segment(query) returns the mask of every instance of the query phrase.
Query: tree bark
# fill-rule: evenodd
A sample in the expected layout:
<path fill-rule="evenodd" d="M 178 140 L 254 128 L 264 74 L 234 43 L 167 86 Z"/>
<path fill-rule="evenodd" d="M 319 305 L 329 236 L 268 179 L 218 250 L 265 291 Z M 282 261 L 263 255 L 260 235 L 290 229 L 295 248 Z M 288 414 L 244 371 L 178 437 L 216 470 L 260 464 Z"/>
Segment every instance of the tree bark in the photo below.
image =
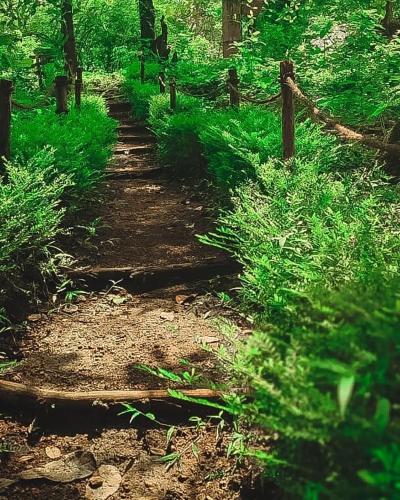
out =
<path fill-rule="evenodd" d="M 398 181 L 400 178 L 400 156 L 393 153 L 386 153 L 386 170 L 388 174 Z M 400 144 L 400 122 L 397 122 L 391 131 L 388 141 L 391 144 Z"/>
<path fill-rule="evenodd" d="M 74 81 L 76 75 L 78 63 L 77 64 L 76 42 L 74 29 L 73 14 L 72 0 L 62 0 L 61 29 L 64 41 L 63 47 L 64 53 L 65 69 L 68 75 L 70 82 Z"/>
<path fill-rule="evenodd" d="M 5 175 L 6 171 L 5 169 L 4 158 L 8 160 L 10 153 L 10 142 L 11 120 L 11 97 L 13 89 L 13 82 L 10 80 L 1 79 L 0 82 L 0 175 Z"/>
<path fill-rule="evenodd" d="M 242 0 L 222 0 L 222 8 L 223 40 L 223 57 L 227 58 L 237 53 L 237 48 L 234 43 L 242 41 L 242 26 L 241 22 L 242 16 Z"/>
<path fill-rule="evenodd" d="M 143 48 L 149 49 L 153 52 L 155 52 L 155 10 L 153 0 L 139 0 L 139 10 L 140 22 L 141 36 Z"/>

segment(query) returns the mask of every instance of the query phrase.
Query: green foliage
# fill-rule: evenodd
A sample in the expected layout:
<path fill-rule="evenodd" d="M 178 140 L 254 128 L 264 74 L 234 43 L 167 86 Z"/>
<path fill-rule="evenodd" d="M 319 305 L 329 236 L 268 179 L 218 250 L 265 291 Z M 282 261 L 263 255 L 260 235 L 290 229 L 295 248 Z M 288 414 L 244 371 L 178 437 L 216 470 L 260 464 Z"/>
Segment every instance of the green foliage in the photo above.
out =
<path fill-rule="evenodd" d="M 65 213 L 86 206 L 103 176 L 104 169 L 111 154 L 111 148 L 116 138 L 115 122 L 107 116 L 104 102 L 100 97 L 86 96 L 83 101 L 81 111 L 72 108 L 67 115 L 56 116 L 52 107 L 34 111 L 14 113 L 12 123 L 12 162 L 7 166 L 8 179 L 2 179 L 0 186 L 0 307 L 15 293 L 27 289 L 32 281 L 42 281 L 57 272 L 58 265 L 63 258 L 62 252 L 55 247 L 55 239 L 61 233 Z"/>
<path fill-rule="evenodd" d="M 142 84 L 139 80 L 130 80 L 125 82 L 124 86 L 128 96 L 129 100 L 132 105 L 133 115 L 136 119 L 141 120 L 145 119 L 149 116 L 150 101 L 151 97 L 158 95 L 160 93 L 159 89 L 159 85 L 155 83 L 150 83 L 146 82 Z"/>
<path fill-rule="evenodd" d="M 65 190 L 70 188 L 71 180 L 67 175 L 57 172 L 53 150 L 43 150 L 24 163 L 11 163 L 7 165 L 8 182 L 0 183 L 0 303 L 2 305 L 10 292 L 21 288 L 28 277 L 45 275 L 54 270 L 55 263 L 54 256 L 60 252 L 53 247 L 54 239 L 61 231 L 60 225 L 65 211 L 60 206 L 60 200 Z"/>
<path fill-rule="evenodd" d="M 234 209 L 220 216 L 220 227 L 215 235 L 205 240 L 224 248 L 229 248 L 244 265 L 243 279 L 245 286 L 243 298 L 257 308 L 271 312 L 289 311 L 293 309 L 293 300 L 296 296 L 305 295 L 315 286 L 324 286 L 330 289 L 344 282 L 351 281 L 367 283 L 375 279 L 373 271 L 377 268 L 386 268 L 388 275 L 398 272 L 399 241 L 397 227 L 397 216 L 400 200 L 400 191 L 384 182 L 378 171 L 364 171 L 339 175 L 328 172 L 319 173 L 320 167 L 317 158 L 313 161 L 296 160 L 295 172 L 289 173 L 281 162 L 272 160 L 257 167 L 257 183 L 249 183 L 239 188 L 232 200 Z"/>
<path fill-rule="evenodd" d="M 202 147 L 200 143 L 199 136 L 200 130 L 205 124 L 207 116 L 200 100 L 192 97 L 179 94 L 177 100 L 177 108 L 175 113 L 170 110 L 168 96 L 157 96 L 151 100 L 149 122 L 158 139 L 157 151 L 160 163 L 168 167 L 173 169 L 176 173 L 188 175 L 198 175 L 202 173 L 203 164 L 202 157 Z"/>
<path fill-rule="evenodd" d="M 396 498 L 400 495 L 399 484 L 399 449 L 398 400 L 400 338 L 398 334 L 400 283 L 397 277 L 387 281 L 376 273 L 375 285 L 344 285 L 336 292 L 317 291 L 306 300 L 300 300 L 295 322 L 290 327 L 276 323 L 257 330 L 244 346 L 240 346 L 233 361 L 226 353 L 220 353 L 241 383 L 245 381 L 252 388 L 254 398 L 243 403 L 240 411 L 253 423 L 270 432 L 278 432 L 279 440 L 272 450 L 272 456 L 266 453 L 253 452 L 266 463 L 266 473 L 290 493 L 289 497 L 350 499 L 355 498 Z M 273 464 L 276 457 L 288 465 Z"/>
<path fill-rule="evenodd" d="M 74 204 L 79 204 L 82 194 L 87 194 L 95 188 L 102 177 L 105 166 L 111 154 L 111 148 L 116 139 L 115 122 L 107 116 L 104 102 L 100 97 L 88 96 L 83 99 L 81 111 L 73 107 L 67 115 L 57 116 L 51 108 L 26 112 L 19 112 L 14 115 L 12 130 L 12 153 L 15 157 L 26 161 L 44 148 L 50 146 L 54 151 L 54 157 L 57 173 L 65 173 L 71 180 L 71 185 L 66 194 Z"/>
<path fill-rule="evenodd" d="M 161 70 L 161 65 L 154 60 L 145 59 L 145 82 L 156 84 L 158 81 L 159 74 Z M 140 81 L 141 75 L 141 64 L 139 60 L 137 60 L 126 67 L 123 72 L 125 80 L 128 84 L 135 81 Z"/>

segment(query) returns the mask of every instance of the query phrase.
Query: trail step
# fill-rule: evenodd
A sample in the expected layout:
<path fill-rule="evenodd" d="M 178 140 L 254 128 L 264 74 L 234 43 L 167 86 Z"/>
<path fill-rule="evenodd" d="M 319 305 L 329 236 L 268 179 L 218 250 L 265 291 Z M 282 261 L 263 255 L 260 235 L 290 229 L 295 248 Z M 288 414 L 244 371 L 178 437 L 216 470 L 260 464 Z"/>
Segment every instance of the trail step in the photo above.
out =
<path fill-rule="evenodd" d="M 211 258 L 196 263 L 172 264 L 161 267 L 133 268 L 135 267 L 113 268 L 95 268 L 80 270 L 72 270 L 67 273 L 68 277 L 74 280 L 85 282 L 87 287 L 92 291 L 100 290 L 108 286 L 110 282 L 118 282 L 120 286 L 125 288 L 131 292 L 146 292 L 178 284 L 207 280 L 220 276 L 226 276 L 235 274 L 240 271 L 241 267 L 237 262 L 230 259 L 219 259 Z"/>
<path fill-rule="evenodd" d="M 127 102 L 111 101 L 107 101 L 107 106 L 110 112 L 112 113 L 127 112 L 131 112 L 132 108 L 131 104 Z"/>
<path fill-rule="evenodd" d="M 110 180 L 121 180 L 144 179 L 152 179 L 159 176 L 162 170 L 161 167 L 153 167 L 155 168 L 131 169 L 111 169 L 106 171 L 106 178 Z"/>
<path fill-rule="evenodd" d="M 120 121 L 120 122 L 127 121 L 131 118 L 131 111 L 111 111 L 113 112 L 109 112 L 109 116 L 114 119 Z"/>
<path fill-rule="evenodd" d="M 137 153 L 143 154 L 144 153 L 148 153 L 154 151 L 154 147 L 152 144 L 144 143 L 132 143 L 126 144 L 122 143 L 118 143 L 114 151 L 114 155 L 118 156 L 119 155 L 127 155 Z"/>
<path fill-rule="evenodd" d="M 128 134 L 124 135 L 120 135 L 118 139 L 120 143 L 128 144 L 145 143 L 152 143 L 156 142 L 156 138 L 153 135 L 149 134 Z"/>

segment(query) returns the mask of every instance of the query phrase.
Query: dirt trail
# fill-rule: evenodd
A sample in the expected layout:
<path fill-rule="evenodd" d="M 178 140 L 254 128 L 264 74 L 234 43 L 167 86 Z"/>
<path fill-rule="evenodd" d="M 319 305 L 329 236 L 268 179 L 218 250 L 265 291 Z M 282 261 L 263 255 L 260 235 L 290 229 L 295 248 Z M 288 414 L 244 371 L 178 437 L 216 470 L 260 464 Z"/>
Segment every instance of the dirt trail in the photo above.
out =
<path fill-rule="evenodd" d="M 177 275 L 173 286 L 159 289 L 156 282 L 147 283 L 148 293 L 135 293 L 116 280 L 103 282 L 101 291 L 90 291 L 90 279 L 77 282 L 84 293 L 73 304 L 66 304 L 56 310 L 31 315 L 26 334 L 18 347 L 22 362 L 1 376 L 6 379 L 47 388 L 86 390 L 156 388 L 176 385 L 140 371 L 136 365 L 144 364 L 180 372 L 184 369 L 180 360 L 185 359 L 214 379 L 221 377 L 216 371 L 214 357 L 202 349 L 202 344 L 221 345 L 221 335 L 214 322 L 215 316 L 232 314 L 220 308 L 217 299 L 212 295 L 213 281 L 195 282 L 200 278 L 211 278 L 194 273 L 191 283 Z M 109 424 L 93 421 L 89 429 L 67 420 L 46 425 L 37 421 L 39 439 L 32 440 L 31 417 L 14 415 L 0 420 L 0 437 L 13 452 L 0 455 L 0 477 L 9 477 L 31 465 L 40 465 L 50 461 L 45 452 L 47 446 L 56 446 L 63 454 L 80 449 L 92 451 L 98 463 L 116 466 L 122 477 L 121 485 L 110 499 L 217 499 L 256 498 L 251 470 L 245 464 L 237 469 L 235 460 L 226 458 L 228 434 L 217 436 L 215 426 L 208 424 L 199 431 L 186 422 L 180 423 L 172 443 L 166 444 L 166 431 L 162 427 L 146 428 L 146 422 L 141 420 L 133 429 L 125 416 Z M 207 217 L 202 198 L 192 187 L 165 179 L 155 161 L 154 140 L 145 124 L 132 121 L 129 104 L 114 100 L 109 101 L 110 114 L 120 121 L 118 143 L 107 173 L 105 201 L 97 213 L 103 224 L 92 241 L 91 251 L 78 252 L 78 267 L 85 275 L 98 269 L 126 267 L 145 269 L 155 267 L 161 268 L 212 262 L 227 257 L 200 244 L 194 235 L 210 230 L 211 222 Z M 2 498 L 24 500 L 40 498 L 68 499 L 91 498 L 86 492 L 88 479 L 65 485 L 40 481 L 27 481 L 7 488 Z M 167 470 L 160 457 L 172 451 L 184 452 L 180 462 Z"/>

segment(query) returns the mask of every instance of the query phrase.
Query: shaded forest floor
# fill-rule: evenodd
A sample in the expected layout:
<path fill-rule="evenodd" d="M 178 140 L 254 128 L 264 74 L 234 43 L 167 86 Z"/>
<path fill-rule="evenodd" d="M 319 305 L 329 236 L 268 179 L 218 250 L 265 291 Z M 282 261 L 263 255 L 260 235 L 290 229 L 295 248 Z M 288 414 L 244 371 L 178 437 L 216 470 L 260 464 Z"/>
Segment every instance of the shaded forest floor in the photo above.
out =
<path fill-rule="evenodd" d="M 213 381 L 224 380 L 216 367 L 216 359 L 202 345 L 217 347 L 224 341 L 214 319 L 223 316 L 233 317 L 244 336 L 248 326 L 230 310 L 223 307 L 214 292 L 236 285 L 234 276 L 221 276 L 217 269 L 209 274 L 196 270 L 187 281 L 179 272 L 173 276 L 175 266 L 194 265 L 227 259 L 225 255 L 199 244 L 195 235 L 211 229 L 202 194 L 193 186 L 167 180 L 155 161 L 154 140 L 145 125 L 131 120 L 129 106 L 115 97 L 109 100 L 110 114 L 120 121 L 119 138 L 105 184 L 105 197 L 96 215 L 101 222 L 96 234 L 76 251 L 79 294 L 74 302 L 39 311 L 28 318 L 28 327 L 21 339 L 15 339 L 14 351 L 22 361 L 1 376 L 5 379 L 45 388 L 81 390 L 145 389 L 177 386 L 171 382 L 153 376 L 138 369 L 139 363 L 178 372 L 184 371 L 181 360 L 185 360 Z M 130 425 L 128 416 L 89 417 L 63 414 L 38 416 L 35 412 L 2 411 L 0 434 L 3 444 L 12 450 L 1 454 L 0 477 L 10 477 L 29 467 L 49 463 L 48 449 L 52 446 L 63 455 L 80 449 L 92 452 L 98 464 L 116 466 L 122 479 L 115 493 L 100 498 L 125 499 L 195 499 L 257 498 L 255 484 L 256 472 L 246 463 L 239 465 L 234 458 L 227 458 L 228 432 L 218 433 L 211 421 L 199 430 L 186 417 L 196 415 L 197 407 L 180 419 L 178 405 L 173 406 L 167 417 L 176 427 L 174 438 L 168 444 L 165 429 L 142 420 Z M 15 499 L 52 498 L 56 499 L 95 498 L 90 478 L 69 484 L 51 483 L 47 481 L 21 481 L 3 491 L 4 498 Z M 112 270 L 104 281 L 90 278 L 96 271 L 127 267 L 139 270 L 170 268 L 172 279 L 163 288 L 149 276 L 142 291 L 129 288 L 129 280 L 111 279 Z M 182 452 L 181 460 L 169 469 L 159 458 L 171 452 Z M 205 415 L 218 412 L 210 409 Z"/>

